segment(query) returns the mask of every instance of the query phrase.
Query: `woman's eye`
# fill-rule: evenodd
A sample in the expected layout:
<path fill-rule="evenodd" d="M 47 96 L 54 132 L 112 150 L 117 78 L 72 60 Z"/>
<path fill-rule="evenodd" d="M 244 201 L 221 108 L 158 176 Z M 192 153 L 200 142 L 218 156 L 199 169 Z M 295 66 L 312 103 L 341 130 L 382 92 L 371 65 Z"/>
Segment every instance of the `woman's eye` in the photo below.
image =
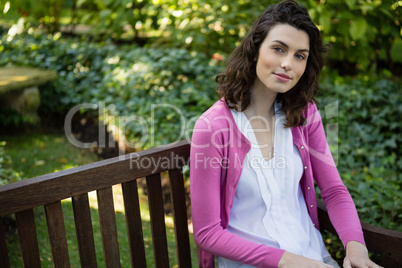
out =
<path fill-rule="evenodd" d="M 299 59 L 304 60 L 305 58 L 305 56 L 301 54 L 298 54 L 295 56 Z"/>
<path fill-rule="evenodd" d="M 284 52 L 284 50 L 282 48 L 278 47 L 274 47 L 274 50 L 278 52 Z"/>

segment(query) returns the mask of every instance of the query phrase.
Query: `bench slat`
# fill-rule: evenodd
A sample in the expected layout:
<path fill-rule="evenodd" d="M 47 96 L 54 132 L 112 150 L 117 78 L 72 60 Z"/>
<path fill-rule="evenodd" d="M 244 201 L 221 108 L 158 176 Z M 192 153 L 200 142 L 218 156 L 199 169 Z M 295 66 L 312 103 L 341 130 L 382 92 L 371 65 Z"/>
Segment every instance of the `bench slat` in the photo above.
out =
<path fill-rule="evenodd" d="M 0 217 L 0 267 L 9 268 L 10 266 L 8 255 L 7 245 L 6 240 L 5 230 L 2 217 Z"/>
<path fill-rule="evenodd" d="M 97 267 L 96 254 L 94 241 L 93 230 L 91 220 L 90 209 L 89 202 L 87 194 L 83 194 L 78 196 L 74 196 L 72 199 L 75 223 L 77 239 L 79 251 L 81 267 Z"/>
<path fill-rule="evenodd" d="M 33 209 L 28 209 L 15 214 L 16 215 L 16 219 L 19 237 L 22 256 L 23 263 L 24 267 L 37 268 L 41 267 L 39 251 L 35 225 L 34 218 L 34 214 Z"/>
<path fill-rule="evenodd" d="M 164 218 L 164 210 L 162 193 L 161 180 L 160 174 L 155 174 L 146 177 L 146 181 L 148 194 L 148 199 L 150 215 L 151 222 L 152 236 L 154 255 L 155 263 L 157 268 L 169 268 L 169 261 L 167 244 L 166 233 L 166 228 Z"/>
<path fill-rule="evenodd" d="M 105 262 L 106 267 L 121 267 L 120 262 L 119 248 L 117 236 L 116 218 L 115 217 L 114 205 L 112 187 L 109 187 L 97 190 L 98 205 L 100 222 L 102 238 L 103 249 Z"/>
<path fill-rule="evenodd" d="M 143 236 L 141 217 L 139 202 L 137 182 L 138 181 L 134 180 L 129 182 L 122 184 L 122 189 L 124 201 L 125 213 L 126 222 L 128 235 L 130 252 L 132 267 L 142 267 L 146 268 L 146 259 Z"/>
<path fill-rule="evenodd" d="M 185 197 L 185 193 L 183 176 L 181 170 L 176 169 L 172 170 L 169 170 L 170 189 L 173 206 L 174 219 L 175 225 L 176 248 L 178 259 L 178 267 L 192 267 L 191 262 L 191 254 L 189 240 L 189 236 L 187 218 L 187 209 Z"/>
<path fill-rule="evenodd" d="M 45 205 L 45 209 L 49 236 L 54 267 L 70 267 L 70 264 L 66 236 L 64 222 L 62 209 L 61 202 L 59 201 L 51 204 Z"/>

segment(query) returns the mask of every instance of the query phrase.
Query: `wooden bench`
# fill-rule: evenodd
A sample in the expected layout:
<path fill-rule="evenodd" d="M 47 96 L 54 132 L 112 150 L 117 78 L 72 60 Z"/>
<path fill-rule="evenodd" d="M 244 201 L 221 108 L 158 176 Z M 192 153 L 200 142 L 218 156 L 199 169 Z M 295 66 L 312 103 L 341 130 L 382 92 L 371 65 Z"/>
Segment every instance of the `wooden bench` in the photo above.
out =
<path fill-rule="evenodd" d="M 136 179 L 146 177 L 155 263 L 155 267 L 169 267 L 167 244 L 160 173 L 168 170 L 173 209 L 178 267 L 196 267 L 197 263 L 191 263 L 191 258 L 187 220 L 184 183 L 182 169 L 189 161 L 190 144 L 186 141 L 176 143 L 106 160 L 67 170 L 45 175 L 0 187 L 0 217 L 15 214 L 21 248 L 22 259 L 25 267 L 40 267 L 40 257 L 35 229 L 33 208 L 44 205 L 54 266 L 59 267 L 70 267 L 69 258 L 61 205 L 61 200 L 72 197 L 79 254 L 82 267 L 97 267 L 88 196 L 89 192 L 96 190 L 97 196 L 105 263 L 105 267 L 121 267 L 116 231 L 116 222 L 113 201 L 112 185 L 122 184 L 128 239 L 132 267 L 146 267 L 146 262 Z M 363 223 L 365 237 L 370 251 L 381 254 L 384 267 L 402 267 L 402 233 L 377 227 Z M 10 267 L 9 262 L 4 227 L 0 223 L 0 267 Z M 321 227 L 333 232 L 333 228 L 321 202 L 319 212 Z"/>
<path fill-rule="evenodd" d="M 39 118 L 37 114 L 37 110 L 40 104 L 40 94 L 37 86 L 39 86 L 57 78 L 57 74 L 55 71 L 41 70 L 35 68 L 23 67 L 0 67 L 0 102 L 4 105 L 14 110 L 27 117 L 29 121 L 34 123 L 39 121 Z"/>

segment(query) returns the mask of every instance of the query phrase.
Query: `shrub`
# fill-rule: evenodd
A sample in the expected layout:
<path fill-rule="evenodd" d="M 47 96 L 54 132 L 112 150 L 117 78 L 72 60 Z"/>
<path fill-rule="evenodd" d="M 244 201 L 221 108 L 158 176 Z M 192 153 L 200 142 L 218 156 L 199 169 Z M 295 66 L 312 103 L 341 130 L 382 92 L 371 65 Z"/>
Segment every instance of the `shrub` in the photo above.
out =
<path fill-rule="evenodd" d="M 182 120 L 189 122 L 191 118 L 198 115 L 209 107 L 213 102 L 215 94 L 215 86 L 214 77 L 222 68 L 220 61 L 201 54 L 180 49 L 163 49 L 141 48 L 134 46 L 117 47 L 109 43 L 101 44 L 82 42 L 75 40 L 61 40 L 59 35 L 42 35 L 32 32 L 14 36 L 5 36 L 1 39 L 0 48 L 3 51 L 0 56 L 0 67 L 11 64 L 50 69 L 58 71 L 58 78 L 55 82 L 40 88 L 42 103 L 40 108 L 42 114 L 58 112 L 66 112 L 74 106 L 79 104 L 88 103 L 105 105 L 105 111 L 109 118 L 122 119 L 131 116 L 145 120 L 149 128 L 149 136 L 154 135 L 154 139 L 149 139 L 136 147 L 142 149 L 174 141 L 178 138 L 177 133 L 181 132 L 180 124 Z M 123 127 L 125 137 L 134 143 L 143 137 L 143 129 L 135 119 L 125 126 L 121 125 L 122 121 L 117 120 L 113 122 L 109 120 L 108 124 Z M 173 107 L 177 107 L 181 112 L 176 111 Z M 150 126 L 158 126 L 156 130 Z"/>
<path fill-rule="evenodd" d="M 151 46 L 173 48 L 182 48 L 205 53 L 211 57 L 216 51 L 226 55 L 232 51 L 261 12 L 270 5 L 279 1 L 253 0 L 232 1 L 223 0 L 218 3 L 211 0 L 188 0 L 184 1 L 168 0 L 151 0 L 134 1 L 128 0 L 110 1 L 100 0 L 96 1 L 88 0 L 75 1 L 69 0 L 48 0 L 44 1 L 26 0 L 19 0 L 10 4 L 10 12 L 18 13 L 34 24 L 40 23 L 51 32 L 58 31 L 60 21 L 63 14 L 65 23 L 82 24 L 90 26 L 89 35 L 97 40 L 121 39 L 132 40 Z M 396 61 L 401 62 L 402 45 L 400 41 L 402 32 L 401 19 L 402 5 L 400 1 L 338 0 L 319 1 L 315 0 L 299 0 L 300 4 L 307 7 L 312 18 L 324 35 L 325 42 L 331 44 L 333 48 L 331 59 L 335 61 L 334 65 L 341 71 L 348 67 L 347 72 L 365 72 L 386 69 L 393 71 L 397 70 L 394 65 Z M 11 1 L 0 1 L 0 10 L 5 10 L 5 5 Z M 55 8 L 49 9 L 49 5 Z"/>
<path fill-rule="evenodd" d="M 400 104 L 402 100 L 400 92 L 402 82 L 393 82 L 389 80 L 373 80 L 365 81 L 368 77 L 360 79 L 342 78 L 338 77 L 338 82 L 325 80 L 321 84 L 322 88 L 318 98 L 323 106 L 338 101 L 339 105 L 338 113 L 335 118 L 327 118 L 323 117 L 325 125 L 337 123 L 339 127 L 338 150 L 338 169 L 345 184 L 354 198 L 359 214 L 363 221 L 392 229 L 402 231 L 402 194 L 401 190 L 402 172 L 402 161 L 399 156 L 402 155 L 402 148 L 397 145 L 402 143 L 400 117 L 402 110 Z"/>

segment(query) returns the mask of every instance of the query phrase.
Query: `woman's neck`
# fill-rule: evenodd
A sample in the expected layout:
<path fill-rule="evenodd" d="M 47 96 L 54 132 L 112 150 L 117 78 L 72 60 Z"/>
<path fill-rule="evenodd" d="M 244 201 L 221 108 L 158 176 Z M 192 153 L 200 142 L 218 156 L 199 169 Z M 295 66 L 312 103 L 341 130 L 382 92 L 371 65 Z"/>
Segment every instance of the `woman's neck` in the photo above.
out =
<path fill-rule="evenodd" d="M 274 111 L 274 102 L 276 98 L 278 93 L 276 92 L 271 91 L 267 89 L 266 90 L 262 90 L 257 88 L 253 88 L 251 92 L 251 101 L 250 105 L 246 110 L 249 116 L 258 116 L 269 117 L 273 115 Z"/>

